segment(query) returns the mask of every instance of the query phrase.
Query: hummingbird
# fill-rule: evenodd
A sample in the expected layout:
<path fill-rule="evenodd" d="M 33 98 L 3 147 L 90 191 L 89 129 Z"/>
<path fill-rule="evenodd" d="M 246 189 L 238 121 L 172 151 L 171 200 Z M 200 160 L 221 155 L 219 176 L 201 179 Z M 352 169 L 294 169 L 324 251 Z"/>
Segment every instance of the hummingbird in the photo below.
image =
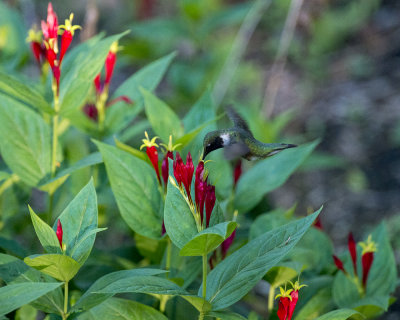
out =
<path fill-rule="evenodd" d="M 203 154 L 202 158 L 205 159 L 208 154 L 217 149 L 224 148 L 224 153 L 228 160 L 241 157 L 249 161 L 267 158 L 285 149 L 296 147 L 298 145 L 279 143 L 264 143 L 256 139 L 255 139 L 246 122 L 231 106 L 226 109 L 229 118 L 233 122 L 234 126 L 231 128 L 212 131 L 206 134 L 203 143 Z"/>

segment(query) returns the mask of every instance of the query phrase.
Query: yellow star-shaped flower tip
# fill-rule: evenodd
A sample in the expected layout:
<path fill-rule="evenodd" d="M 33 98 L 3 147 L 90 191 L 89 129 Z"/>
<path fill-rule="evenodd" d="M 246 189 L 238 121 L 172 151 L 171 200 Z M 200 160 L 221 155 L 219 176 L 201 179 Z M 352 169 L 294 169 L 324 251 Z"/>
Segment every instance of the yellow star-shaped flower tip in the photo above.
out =
<path fill-rule="evenodd" d="M 157 136 L 153 137 L 150 141 L 150 139 L 146 130 L 145 133 L 146 138 L 144 139 L 142 139 L 143 144 L 141 145 L 140 150 L 141 150 L 145 147 L 149 148 L 150 147 L 154 147 L 152 146 L 158 147 L 158 146 L 155 142 L 158 138 Z"/>

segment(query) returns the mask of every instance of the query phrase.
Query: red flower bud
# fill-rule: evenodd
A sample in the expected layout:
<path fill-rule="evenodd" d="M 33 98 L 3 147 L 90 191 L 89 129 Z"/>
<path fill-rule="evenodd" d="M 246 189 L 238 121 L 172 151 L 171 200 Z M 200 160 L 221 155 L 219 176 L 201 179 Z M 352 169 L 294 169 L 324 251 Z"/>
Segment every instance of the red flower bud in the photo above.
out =
<path fill-rule="evenodd" d="M 320 230 L 323 230 L 323 227 L 321 221 L 320 216 L 318 215 L 314 223 L 314 227 Z"/>
<path fill-rule="evenodd" d="M 49 2 L 47 12 L 47 22 L 41 21 L 41 24 L 43 35 L 46 40 L 51 39 L 57 39 L 58 33 L 58 19 L 56 14 L 53 9 L 52 4 L 53 3 Z"/>
<path fill-rule="evenodd" d="M 374 259 L 374 254 L 377 250 L 377 244 L 372 240 L 372 236 L 370 235 L 369 235 L 366 242 L 360 242 L 360 246 L 362 247 L 362 256 L 361 260 L 362 264 L 362 284 L 365 290 L 367 283 L 368 275 Z"/>
<path fill-rule="evenodd" d="M 53 76 L 56 81 L 57 89 L 57 95 L 59 91 L 60 78 L 61 70 L 60 72 L 60 68 L 59 66 L 55 66 L 53 67 L 52 68 Z"/>
<path fill-rule="evenodd" d="M 83 108 L 83 112 L 91 119 L 96 122 L 97 122 L 98 116 L 98 111 L 95 105 L 93 104 L 86 104 Z"/>
<path fill-rule="evenodd" d="M 96 90 L 96 92 L 98 95 L 101 94 L 103 87 L 102 89 L 101 79 L 101 75 L 100 73 L 95 77 L 94 81 L 94 85 Z"/>
<path fill-rule="evenodd" d="M 279 319 L 280 320 L 289 320 L 288 316 L 290 303 L 290 298 L 288 297 L 281 297 L 278 304 L 278 308 L 277 315 Z"/>
<path fill-rule="evenodd" d="M 223 241 L 221 245 L 222 259 L 224 259 L 225 258 L 228 251 L 234 240 L 236 233 L 236 228 L 229 237 Z"/>
<path fill-rule="evenodd" d="M 216 199 L 215 192 L 215 186 L 209 185 L 207 185 L 206 190 L 205 202 L 206 212 L 206 227 L 208 227 L 211 216 L 215 203 Z"/>
<path fill-rule="evenodd" d="M 63 249 L 62 241 L 63 239 L 63 232 L 62 225 L 59 219 L 57 222 L 57 226 L 56 235 L 58 239 L 61 249 Z"/>
<path fill-rule="evenodd" d="M 146 153 L 152 164 L 156 172 L 159 182 L 161 183 L 159 170 L 158 161 L 158 152 L 155 146 L 151 146 L 146 148 Z"/>
<path fill-rule="evenodd" d="M 168 159 L 173 159 L 173 152 L 171 151 L 167 151 L 167 152 L 165 155 L 164 159 L 163 159 L 161 168 L 164 184 L 166 187 L 168 183 L 169 169 L 169 163 Z"/>
<path fill-rule="evenodd" d="M 234 175 L 234 186 L 236 186 L 237 182 L 239 179 L 242 173 L 242 163 L 241 159 L 239 159 L 235 167 L 234 168 L 233 177 Z"/>
<path fill-rule="evenodd" d="M 55 66 L 57 57 L 55 50 L 48 44 L 48 45 L 45 50 L 46 58 L 51 68 L 53 68 Z"/>
<path fill-rule="evenodd" d="M 34 56 L 38 64 L 41 64 L 42 59 L 45 55 L 45 51 L 42 46 L 41 43 L 37 42 L 31 42 L 31 49 Z"/>
<path fill-rule="evenodd" d="M 362 283 L 364 288 L 366 288 L 367 281 L 369 272 L 373 262 L 374 258 L 374 252 L 367 252 L 362 255 Z"/>
<path fill-rule="evenodd" d="M 348 240 L 348 249 L 350 253 L 353 265 L 354 273 L 355 276 L 357 276 L 357 255 L 356 244 L 353 237 L 352 233 L 349 233 Z"/>
<path fill-rule="evenodd" d="M 163 236 L 166 232 L 166 228 L 165 227 L 164 220 L 162 224 L 161 236 Z"/>
<path fill-rule="evenodd" d="M 116 59 L 116 53 L 111 51 L 109 51 L 105 61 L 105 85 L 107 85 L 110 83 L 115 65 Z"/>
<path fill-rule="evenodd" d="M 334 262 L 337 268 L 346 274 L 347 274 L 346 270 L 344 268 L 343 263 L 337 256 L 333 255 Z"/>
<path fill-rule="evenodd" d="M 177 151 L 176 156 L 176 158 L 173 167 L 174 171 L 174 175 L 180 187 L 183 184 L 185 188 L 189 201 L 192 201 L 190 192 L 192 179 L 193 178 L 194 168 L 193 162 L 189 151 L 187 157 L 186 166 L 183 162 L 182 158 L 181 158 L 179 153 Z"/>
<path fill-rule="evenodd" d="M 65 30 L 62 35 L 61 42 L 61 47 L 59 61 L 60 66 L 62 61 L 62 60 L 72 41 L 73 37 L 73 36 L 70 30 Z"/>

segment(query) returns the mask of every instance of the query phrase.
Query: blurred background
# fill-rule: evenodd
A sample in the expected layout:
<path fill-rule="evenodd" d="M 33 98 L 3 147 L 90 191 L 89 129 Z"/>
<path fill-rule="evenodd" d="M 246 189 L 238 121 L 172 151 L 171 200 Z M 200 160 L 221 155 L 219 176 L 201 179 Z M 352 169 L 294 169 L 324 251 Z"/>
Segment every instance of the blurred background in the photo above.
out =
<path fill-rule="evenodd" d="M 121 42 L 123 50 L 119 53 L 113 88 L 142 66 L 173 51 L 178 54 L 157 92 L 178 114 L 184 115 L 208 87 L 222 113 L 227 104 L 233 103 L 249 123 L 255 137 L 265 142 L 301 143 L 321 139 L 317 151 L 286 184 L 268 196 L 268 206 L 289 208 L 297 202 L 297 212 L 302 213 L 318 208 L 321 204 L 325 205 L 321 218 L 323 227 L 333 239 L 337 250 L 346 245 L 347 235 L 352 230 L 358 240 L 373 226 L 385 219 L 390 230 L 392 242 L 399 260 L 400 239 L 396 236 L 400 229 L 400 131 L 400 2 L 395 0 L 282 0 L 278 1 L 258 0 L 254 1 L 224 0 L 73 0 L 65 1 L 57 0 L 52 2 L 61 23 L 73 11 L 75 15 L 74 22 L 84 27 L 73 42 L 83 41 L 100 32 L 112 34 L 130 30 Z M 38 72 L 26 42 L 27 30 L 46 16 L 47 1 L 3 0 L 0 4 L 0 69 L 9 73 L 23 72 L 28 76 L 37 76 Z M 220 127 L 229 126 L 228 120 L 222 119 Z M 7 209 L 3 208 L 3 219 Z"/>

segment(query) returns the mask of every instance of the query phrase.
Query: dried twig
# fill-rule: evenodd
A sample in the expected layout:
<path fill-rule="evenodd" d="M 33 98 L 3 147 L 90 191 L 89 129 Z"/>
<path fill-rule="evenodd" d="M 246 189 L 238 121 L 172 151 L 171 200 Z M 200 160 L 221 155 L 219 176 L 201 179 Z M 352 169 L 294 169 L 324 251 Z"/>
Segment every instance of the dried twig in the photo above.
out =
<path fill-rule="evenodd" d="M 291 4 L 285 23 L 282 33 L 279 45 L 278 51 L 271 69 L 271 75 L 269 79 L 268 83 L 266 87 L 263 105 L 263 109 L 267 118 L 269 118 L 272 114 L 274 109 L 276 97 L 280 86 L 282 76 L 285 66 L 290 45 L 293 38 L 294 33 L 297 22 L 300 12 L 302 6 L 303 0 L 292 0 Z"/>

